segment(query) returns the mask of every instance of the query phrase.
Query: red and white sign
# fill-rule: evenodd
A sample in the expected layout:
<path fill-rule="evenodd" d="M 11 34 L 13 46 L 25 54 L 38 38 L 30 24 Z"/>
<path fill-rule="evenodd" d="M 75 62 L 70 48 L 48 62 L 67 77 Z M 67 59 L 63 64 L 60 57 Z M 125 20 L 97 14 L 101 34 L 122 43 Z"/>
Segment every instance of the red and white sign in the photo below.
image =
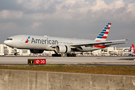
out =
<path fill-rule="evenodd" d="M 46 59 L 35 59 L 34 62 L 34 64 L 46 64 Z"/>

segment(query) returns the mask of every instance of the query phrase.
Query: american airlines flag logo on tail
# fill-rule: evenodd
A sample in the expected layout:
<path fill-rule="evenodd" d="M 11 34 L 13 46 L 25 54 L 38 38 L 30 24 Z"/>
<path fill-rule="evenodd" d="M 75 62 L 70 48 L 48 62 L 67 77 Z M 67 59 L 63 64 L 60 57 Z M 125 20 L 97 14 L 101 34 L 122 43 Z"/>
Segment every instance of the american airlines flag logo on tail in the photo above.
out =
<path fill-rule="evenodd" d="M 132 47 L 132 45 L 128 51 L 129 52 L 131 52 Z"/>
<path fill-rule="evenodd" d="M 108 23 L 103 29 L 100 34 L 99 34 L 95 40 L 96 42 L 105 41 L 106 41 L 107 37 L 108 36 L 111 25 L 111 23 Z"/>
<path fill-rule="evenodd" d="M 28 43 L 30 38 L 30 36 L 28 36 L 28 39 L 24 42 L 27 43 Z"/>
<path fill-rule="evenodd" d="M 135 47 L 132 43 L 133 53 L 135 53 Z"/>
<path fill-rule="evenodd" d="M 132 45 L 129 50 L 128 52 L 131 52 L 132 50 L 132 53 L 135 53 L 135 47 L 132 43 Z"/>

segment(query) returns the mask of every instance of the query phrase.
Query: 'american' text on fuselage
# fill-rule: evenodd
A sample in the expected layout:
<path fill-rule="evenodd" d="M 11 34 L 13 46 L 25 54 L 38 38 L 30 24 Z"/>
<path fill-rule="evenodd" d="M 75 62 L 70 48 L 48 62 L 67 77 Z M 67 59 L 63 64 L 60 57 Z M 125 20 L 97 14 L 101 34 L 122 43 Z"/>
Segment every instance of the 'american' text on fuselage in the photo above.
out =
<path fill-rule="evenodd" d="M 42 39 L 36 39 L 32 38 L 31 44 L 32 43 L 45 44 L 54 44 L 52 45 L 56 44 L 57 46 L 58 42 L 57 40 L 52 40 L 44 39 L 46 40 Z"/>

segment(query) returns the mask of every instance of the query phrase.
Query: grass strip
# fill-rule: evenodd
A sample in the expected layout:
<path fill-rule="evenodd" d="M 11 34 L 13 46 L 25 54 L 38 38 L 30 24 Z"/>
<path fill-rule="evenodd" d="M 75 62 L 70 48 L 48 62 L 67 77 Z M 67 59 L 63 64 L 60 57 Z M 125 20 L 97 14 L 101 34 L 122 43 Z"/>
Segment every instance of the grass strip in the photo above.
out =
<path fill-rule="evenodd" d="M 100 74 L 106 74 L 121 75 L 135 75 L 135 67 L 133 66 L 74 66 L 58 65 L 29 65 L 31 66 L 27 65 L 0 65 L 0 69 L 8 69 L 23 70 L 30 70 L 45 71 L 49 71 L 60 72 L 64 72 L 79 73 L 85 73 Z"/>

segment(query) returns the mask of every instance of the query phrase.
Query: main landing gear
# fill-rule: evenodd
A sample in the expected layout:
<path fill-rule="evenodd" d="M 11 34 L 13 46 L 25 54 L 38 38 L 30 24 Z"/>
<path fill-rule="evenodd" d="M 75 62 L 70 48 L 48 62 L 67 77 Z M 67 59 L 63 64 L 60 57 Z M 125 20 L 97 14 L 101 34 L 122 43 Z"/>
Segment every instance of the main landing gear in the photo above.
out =
<path fill-rule="evenodd" d="M 67 54 L 67 57 L 76 57 L 76 54 L 72 53 L 73 54 Z"/>
<path fill-rule="evenodd" d="M 61 57 L 61 54 L 52 54 L 52 57 Z"/>
<path fill-rule="evenodd" d="M 66 53 L 68 54 L 62 54 L 64 55 L 59 54 L 55 51 L 54 50 L 55 54 L 52 54 L 52 57 L 59 57 L 63 56 L 72 57 L 76 57 L 76 54 L 72 53 L 73 54 Z"/>

